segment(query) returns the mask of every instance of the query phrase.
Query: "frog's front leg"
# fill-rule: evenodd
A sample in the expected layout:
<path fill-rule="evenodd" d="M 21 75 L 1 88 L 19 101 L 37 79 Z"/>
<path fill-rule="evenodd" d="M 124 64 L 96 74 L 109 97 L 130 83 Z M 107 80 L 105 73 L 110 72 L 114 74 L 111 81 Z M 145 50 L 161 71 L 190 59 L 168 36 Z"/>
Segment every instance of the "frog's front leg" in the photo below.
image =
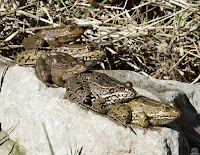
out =
<path fill-rule="evenodd" d="M 51 46 L 59 47 L 61 44 L 56 37 L 49 37 L 46 41 L 50 47 Z"/>
<path fill-rule="evenodd" d="M 40 57 L 39 57 L 36 62 L 36 66 L 35 68 L 36 74 L 40 80 L 44 82 L 47 82 L 51 81 L 51 72 L 48 66 L 47 64 L 46 66 L 45 60 Z"/>
<path fill-rule="evenodd" d="M 54 76 L 56 77 L 52 77 L 52 82 L 58 86 L 61 87 L 63 87 L 64 83 L 62 79 L 60 77 Z"/>
<path fill-rule="evenodd" d="M 135 119 L 134 118 L 132 122 L 141 126 L 145 128 L 148 128 L 150 126 L 150 122 L 146 113 L 144 112 L 140 112 L 135 116 L 137 117 L 137 121 L 134 122 Z"/>
<path fill-rule="evenodd" d="M 92 102 L 92 108 L 96 111 L 102 114 L 107 114 L 108 110 L 108 106 L 106 106 L 105 101 L 106 103 L 106 99 L 104 99 L 100 97 L 100 98 L 93 99 Z"/>

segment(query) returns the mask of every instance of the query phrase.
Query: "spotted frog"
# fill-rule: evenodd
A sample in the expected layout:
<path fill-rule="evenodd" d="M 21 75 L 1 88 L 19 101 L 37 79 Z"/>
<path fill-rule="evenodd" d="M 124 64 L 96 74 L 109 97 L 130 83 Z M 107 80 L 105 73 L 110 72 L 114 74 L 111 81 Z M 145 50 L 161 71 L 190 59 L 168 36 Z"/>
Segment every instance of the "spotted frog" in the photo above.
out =
<path fill-rule="evenodd" d="M 108 107 L 114 103 L 127 101 L 135 97 L 136 96 L 136 92 L 132 87 L 132 83 L 128 81 L 125 83 L 119 81 L 107 75 L 102 73 L 93 72 L 91 73 L 83 73 L 78 75 L 77 77 L 68 79 L 65 84 L 66 90 L 66 98 L 67 98 L 72 101 L 70 102 L 75 102 L 88 107 L 91 109 L 103 114 L 106 114 L 107 112 Z"/>
<path fill-rule="evenodd" d="M 22 45 L 27 49 L 43 47 L 48 46 L 52 46 L 57 47 L 64 46 L 69 43 L 77 40 L 84 32 L 84 30 L 80 27 L 75 24 L 76 23 L 72 23 L 63 27 L 59 27 L 48 29 L 42 30 L 36 33 L 35 36 L 30 36 L 26 38 L 22 41 Z"/>
<path fill-rule="evenodd" d="M 98 47 L 96 43 L 92 42 L 93 43 L 83 44 L 75 44 L 64 46 L 66 47 L 47 49 L 32 49 L 26 50 L 18 54 L 15 59 L 15 62 L 19 64 L 19 65 L 30 66 L 34 66 L 36 62 L 36 60 L 40 57 L 44 58 L 51 55 L 51 53 L 57 53 L 57 55 L 64 53 L 68 54 L 73 57 L 77 59 L 82 59 L 84 60 L 86 65 L 88 68 L 88 69 L 95 65 L 96 63 L 101 61 L 102 60 L 103 60 L 106 55 L 106 52 L 105 52 Z"/>
<path fill-rule="evenodd" d="M 69 55 L 65 53 L 51 53 L 51 55 L 44 57 L 45 58 L 40 57 L 37 59 L 35 68 L 36 74 L 40 80 L 47 83 L 48 84 L 52 83 L 62 87 L 67 79 L 77 75 L 79 73 L 83 72 L 87 70 L 87 68 L 83 60 L 79 59 L 78 60 Z"/>
<path fill-rule="evenodd" d="M 146 128 L 152 125 L 154 126 L 156 125 L 160 125 L 167 124 L 178 118 L 181 114 L 179 110 L 175 107 L 174 102 L 163 103 L 141 96 L 139 97 L 137 97 L 130 101 L 126 103 L 118 103 L 112 106 L 108 112 L 107 115 L 117 120 L 118 120 L 124 124 L 130 124 L 130 123 L 134 124 L 139 125 Z"/>

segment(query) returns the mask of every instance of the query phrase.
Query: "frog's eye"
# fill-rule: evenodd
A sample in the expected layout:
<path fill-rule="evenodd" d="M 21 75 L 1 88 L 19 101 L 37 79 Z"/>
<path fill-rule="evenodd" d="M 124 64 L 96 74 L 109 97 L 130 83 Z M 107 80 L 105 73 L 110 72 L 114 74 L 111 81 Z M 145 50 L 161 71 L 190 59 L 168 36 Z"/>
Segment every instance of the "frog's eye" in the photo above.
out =
<path fill-rule="evenodd" d="M 125 84 L 125 86 L 129 89 L 131 89 L 133 86 L 133 84 L 129 81 L 128 80 Z"/>
<path fill-rule="evenodd" d="M 164 104 L 163 107 L 163 111 L 167 111 L 165 112 L 170 111 L 170 107 L 171 109 L 170 105 L 166 104 Z"/>
<path fill-rule="evenodd" d="M 71 61 L 71 66 L 74 67 L 76 66 L 76 62 L 74 60 L 72 63 Z"/>
<path fill-rule="evenodd" d="M 74 25 L 68 25 L 68 29 L 73 29 L 74 27 Z"/>

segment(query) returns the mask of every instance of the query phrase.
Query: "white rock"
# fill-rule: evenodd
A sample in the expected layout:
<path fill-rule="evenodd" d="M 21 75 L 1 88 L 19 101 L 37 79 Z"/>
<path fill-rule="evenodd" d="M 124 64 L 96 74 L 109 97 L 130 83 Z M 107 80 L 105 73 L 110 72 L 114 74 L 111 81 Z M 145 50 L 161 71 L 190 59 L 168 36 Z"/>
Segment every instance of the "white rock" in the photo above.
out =
<path fill-rule="evenodd" d="M 59 155 L 66 154 L 70 154 L 70 146 L 73 150 L 82 148 L 82 154 L 90 155 L 102 155 L 106 154 L 111 155 L 125 155 L 130 154 L 143 155 L 141 154 L 156 155 L 172 153 L 176 155 L 180 153 L 180 147 L 184 151 L 188 151 L 187 140 L 182 131 L 176 125 L 174 128 L 160 127 L 146 130 L 139 127 L 133 129 L 137 134 L 136 136 L 129 128 L 125 128 L 106 118 L 89 111 L 84 110 L 74 103 L 70 103 L 68 99 L 63 99 L 65 92 L 65 88 L 48 88 L 40 81 L 36 77 L 33 68 L 18 67 L 20 66 L 9 67 L 4 80 L 2 90 L 0 94 L 0 121 L 4 130 L 7 130 L 12 127 L 16 126 L 15 130 L 10 134 L 10 138 L 14 140 L 18 139 L 20 145 L 21 145 L 25 148 L 28 155 L 34 154 L 35 155 L 40 154 L 45 155 L 50 153 L 48 142 L 42 124 L 44 123 L 48 133 L 54 152 Z M 199 113 L 200 111 L 199 104 L 199 87 L 172 81 L 161 81 L 148 78 L 136 73 L 128 71 L 106 71 L 109 75 L 123 81 L 129 81 L 133 82 L 136 89 L 140 94 L 162 101 L 167 101 L 172 100 L 179 94 L 179 90 L 184 91 L 183 86 L 187 88 L 185 92 L 192 104 Z"/>

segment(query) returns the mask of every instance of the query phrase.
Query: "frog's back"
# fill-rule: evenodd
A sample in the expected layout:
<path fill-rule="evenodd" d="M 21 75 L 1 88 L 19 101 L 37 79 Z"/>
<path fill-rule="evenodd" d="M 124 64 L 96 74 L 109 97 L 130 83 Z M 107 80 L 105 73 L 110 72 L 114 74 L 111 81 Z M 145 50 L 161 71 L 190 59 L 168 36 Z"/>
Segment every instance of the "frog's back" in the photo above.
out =
<path fill-rule="evenodd" d="M 127 83 L 124 83 L 117 80 L 103 73 L 100 73 L 95 72 L 91 73 L 84 73 L 80 75 L 81 82 L 82 81 L 83 81 L 87 82 L 91 91 L 95 98 L 102 98 L 108 100 L 106 101 L 109 105 L 110 104 L 117 102 L 126 101 L 135 97 L 136 95 L 136 93 L 131 84 L 127 85 Z"/>

